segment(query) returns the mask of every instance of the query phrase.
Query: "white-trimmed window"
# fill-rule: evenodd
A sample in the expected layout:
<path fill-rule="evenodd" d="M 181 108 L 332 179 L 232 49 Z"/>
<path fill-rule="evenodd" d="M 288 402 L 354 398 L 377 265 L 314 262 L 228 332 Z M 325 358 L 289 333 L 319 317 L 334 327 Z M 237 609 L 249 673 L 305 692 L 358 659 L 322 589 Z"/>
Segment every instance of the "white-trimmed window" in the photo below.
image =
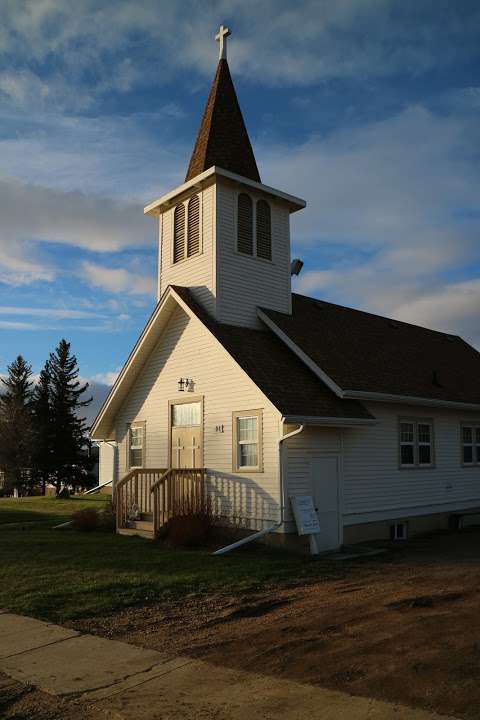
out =
<path fill-rule="evenodd" d="M 263 461 L 262 454 L 263 450 L 262 433 L 262 410 L 252 410 L 254 411 L 237 412 L 233 413 L 233 469 L 237 471 L 251 471 L 258 472 L 263 470 Z"/>
<path fill-rule="evenodd" d="M 130 468 L 143 467 L 145 463 L 145 434 L 146 426 L 145 422 L 137 422 L 130 425 L 128 433 L 128 463 Z"/>
<path fill-rule="evenodd" d="M 463 465 L 468 466 L 480 465 L 480 424 L 476 425 L 463 423 L 461 426 L 462 462 Z"/>
<path fill-rule="evenodd" d="M 433 421 L 422 419 L 407 419 L 401 418 L 399 424 L 399 459 L 401 468 L 427 468 L 433 466 Z"/>

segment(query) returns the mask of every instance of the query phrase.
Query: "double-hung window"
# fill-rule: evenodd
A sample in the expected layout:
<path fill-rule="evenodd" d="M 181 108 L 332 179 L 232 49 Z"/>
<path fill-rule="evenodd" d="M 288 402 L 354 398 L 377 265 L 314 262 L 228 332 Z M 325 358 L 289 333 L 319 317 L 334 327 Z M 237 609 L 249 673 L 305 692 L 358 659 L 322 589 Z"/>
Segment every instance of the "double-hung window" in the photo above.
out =
<path fill-rule="evenodd" d="M 145 422 L 140 422 L 138 423 L 132 423 L 129 428 L 129 438 L 128 436 L 129 444 L 128 450 L 129 468 L 144 467 L 145 451 Z"/>
<path fill-rule="evenodd" d="M 462 464 L 468 466 L 480 465 L 480 423 L 476 425 L 472 424 L 462 424 L 461 429 L 462 453 Z"/>
<path fill-rule="evenodd" d="M 433 466 L 433 421 L 420 419 L 401 419 L 399 425 L 399 442 L 400 468 L 425 468 Z"/>
<path fill-rule="evenodd" d="M 233 413 L 233 469 L 237 471 L 262 471 L 262 413 L 258 410 L 253 411 L 239 412 Z"/>

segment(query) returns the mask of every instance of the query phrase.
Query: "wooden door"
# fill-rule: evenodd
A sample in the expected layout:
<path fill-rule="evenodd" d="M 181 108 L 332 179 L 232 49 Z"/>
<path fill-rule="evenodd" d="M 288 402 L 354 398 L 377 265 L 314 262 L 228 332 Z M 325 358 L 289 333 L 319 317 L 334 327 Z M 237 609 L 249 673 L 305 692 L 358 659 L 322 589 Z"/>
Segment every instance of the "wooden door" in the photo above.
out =
<path fill-rule="evenodd" d="M 174 403 L 170 405 L 171 419 L 171 468 L 199 468 L 203 466 L 203 423 L 201 402 L 189 402 L 185 403 Z"/>

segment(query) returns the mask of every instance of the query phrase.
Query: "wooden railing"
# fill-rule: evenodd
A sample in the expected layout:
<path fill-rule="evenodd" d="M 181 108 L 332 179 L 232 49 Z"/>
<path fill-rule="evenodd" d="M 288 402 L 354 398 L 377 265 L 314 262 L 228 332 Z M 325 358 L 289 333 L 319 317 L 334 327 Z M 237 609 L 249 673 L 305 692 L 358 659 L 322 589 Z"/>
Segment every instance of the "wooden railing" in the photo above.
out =
<path fill-rule="evenodd" d="M 147 515 L 153 513 L 153 497 L 151 492 L 152 488 L 166 473 L 166 469 L 155 469 L 137 468 L 132 470 L 120 480 L 116 483 L 114 500 L 115 508 L 117 529 L 128 527 L 129 521 L 133 511 L 135 509 L 140 513 Z"/>
<path fill-rule="evenodd" d="M 206 468 L 182 468 L 178 469 L 170 468 L 152 485 L 151 491 L 153 498 L 153 517 L 155 534 L 172 516 L 202 512 L 206 510 L 207 503 L 206 480 Z"/>

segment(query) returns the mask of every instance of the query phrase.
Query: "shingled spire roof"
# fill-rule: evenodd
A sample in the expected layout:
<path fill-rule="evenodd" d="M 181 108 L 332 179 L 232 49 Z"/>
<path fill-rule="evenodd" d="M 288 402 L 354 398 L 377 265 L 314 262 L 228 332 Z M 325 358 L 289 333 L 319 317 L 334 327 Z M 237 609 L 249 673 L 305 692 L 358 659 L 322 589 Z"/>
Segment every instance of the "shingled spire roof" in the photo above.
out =
<path fill-rule="evenodd" d="M 213 166 L 217 166 L 255 181 L 260 182 L 260 177 L 252 148 L 244 122 L 226 59 L 220 58 L 216 74 L 210 92 L 186 176 L 186 182 Z"/>

